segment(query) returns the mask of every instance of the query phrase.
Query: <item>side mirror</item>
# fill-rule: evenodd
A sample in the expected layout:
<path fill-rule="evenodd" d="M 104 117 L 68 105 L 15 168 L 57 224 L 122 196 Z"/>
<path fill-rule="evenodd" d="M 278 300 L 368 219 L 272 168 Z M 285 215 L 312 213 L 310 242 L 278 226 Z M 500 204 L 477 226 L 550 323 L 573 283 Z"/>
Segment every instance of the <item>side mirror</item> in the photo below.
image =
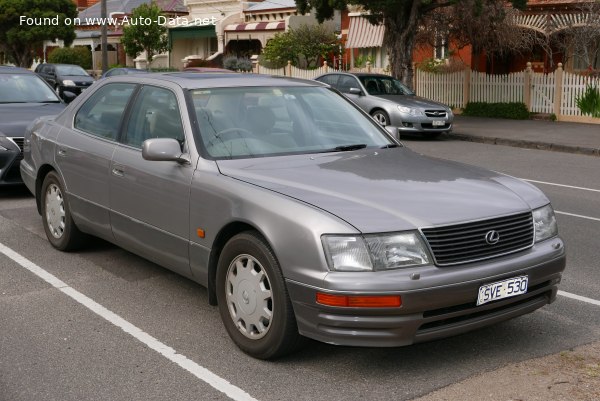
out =
<path fill-rule="evenodd" d="M 391 126 L 390 127 L 389 125 L 384 127 L 394 138 L 400 140 L 400 133 L 397 127 Z"/>
<path fill-rule="evenodd" d="M 352 87 L 349 89 L 349 93 L 352 94 L 360 96 L 364 95 L 363 94 L 363 92 L 358 88 Z"/>
<path fill-rule="evenodd" d="M 146 140 L 142 144 L 142 156 L 145 160 L 154 161 L 175 161 L 179 163 L 189 163 L 189 160 L 184 155 L 181 150 L 181 147 L 178 141 L 172 138 L 155 138 Z"/>
<path fill-rule="evenodd" d="M 67 104 L 72 102 L 72 101 L 78 96 L 74 93 L 66 90 L 62 92 L 62 97 L 63 99 Z"/>

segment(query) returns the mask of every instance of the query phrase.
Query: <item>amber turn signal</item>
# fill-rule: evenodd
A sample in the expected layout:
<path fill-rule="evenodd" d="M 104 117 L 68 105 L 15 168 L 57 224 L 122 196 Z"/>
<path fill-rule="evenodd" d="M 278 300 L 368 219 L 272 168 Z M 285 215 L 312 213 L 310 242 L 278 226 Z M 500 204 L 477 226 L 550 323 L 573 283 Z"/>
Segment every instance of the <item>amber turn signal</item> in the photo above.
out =
<path fill-rule="evenodd" d="M 358 296 L 336 295 L 317 292 L 316 297 L 316 302 L 322 305 L 338 307 L 371 308 L 400 307 L 402 303 L 400 296 L 391 295 L 383 296 Z"/>

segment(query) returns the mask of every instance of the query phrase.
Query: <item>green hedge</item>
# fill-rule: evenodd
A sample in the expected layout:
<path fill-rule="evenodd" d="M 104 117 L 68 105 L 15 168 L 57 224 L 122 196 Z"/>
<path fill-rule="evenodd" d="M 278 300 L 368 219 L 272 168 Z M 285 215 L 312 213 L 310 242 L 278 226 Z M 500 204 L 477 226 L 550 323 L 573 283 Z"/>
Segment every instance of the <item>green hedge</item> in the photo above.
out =
<path fill-rule="evenodd" d="M 84 69 L 88 70 L 92 69 L 92 55 L 90 50 L 86 47 L 80 46 L 70 48 L 57 48 L 52 51 L 48 57 L 48 63 L 73 64 L 81 66 Z"/>
<path fill-rule="evenodd" d="M 463 115 L 471 116 L 500 118 L 511 119 L 521 119 L 519 120 L 529 119 L 530 114 L 525 104 L 520 102 L 504 103 L 469 102 L 463 111 Z"/>

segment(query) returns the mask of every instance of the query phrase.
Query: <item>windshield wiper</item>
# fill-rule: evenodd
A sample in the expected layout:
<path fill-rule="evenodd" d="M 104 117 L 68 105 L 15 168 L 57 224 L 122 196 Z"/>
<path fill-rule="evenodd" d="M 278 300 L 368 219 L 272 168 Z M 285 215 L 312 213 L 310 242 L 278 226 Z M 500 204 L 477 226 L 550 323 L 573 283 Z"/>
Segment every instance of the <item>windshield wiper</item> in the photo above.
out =
<path fill-rule="evenodd" d="M 351 144 L 349 145 L 344 145 L 338 146 L 332 149 L 329 149 L 322 152 L 341 152 L 357 150 L 362 149 L 367 147 L 367 145 L 365 144 Z"/>

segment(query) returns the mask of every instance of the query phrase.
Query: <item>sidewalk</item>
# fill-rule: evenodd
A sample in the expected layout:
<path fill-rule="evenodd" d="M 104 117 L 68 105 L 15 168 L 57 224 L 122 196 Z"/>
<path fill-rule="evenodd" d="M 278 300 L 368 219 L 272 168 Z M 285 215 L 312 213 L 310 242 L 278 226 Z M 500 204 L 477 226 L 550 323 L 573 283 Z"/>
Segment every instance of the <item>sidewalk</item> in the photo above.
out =
<path fill-rule="evenodd" d="M 600 156 L 600 125 L 576 123 L 544 121 L 538 120 L 511 120 L 475 117 L 455 116 L 453 132 L 448 137 L 460 140 L 518 147 L 538 149 L 596 156 Z"/>

